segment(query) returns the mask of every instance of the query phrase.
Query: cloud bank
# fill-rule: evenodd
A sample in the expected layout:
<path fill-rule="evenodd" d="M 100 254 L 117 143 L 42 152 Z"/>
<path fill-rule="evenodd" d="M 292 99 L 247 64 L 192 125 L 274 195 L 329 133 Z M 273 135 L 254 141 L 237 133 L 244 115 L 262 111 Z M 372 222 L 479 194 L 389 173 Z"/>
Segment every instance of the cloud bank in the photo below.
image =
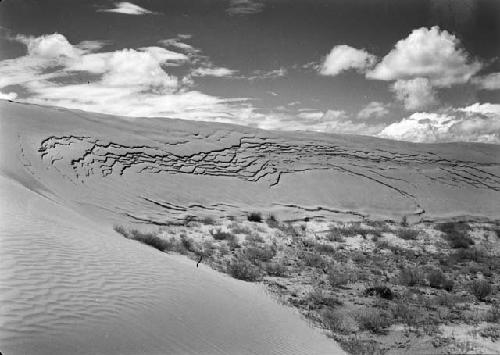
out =
<path fill-rule="evenodd" d="M 319 72 L 321 75 L 330 76 L 335 76 L 346 70 L 354 69 L 359 72 L 363 72 L 374 65 L 376 61 L 376 57 L 363 50 L 358 49 L 345 45 L 334 46 L 321 65 Z"/>
<path fill-rule="evenodd" d="M 117 2 L 116 4 L 115 2 L 115 7 L 111 9 L 101 9 L 97 11 L 100 12 L 107 12 L 124 14 L 131 15 L 140 15 L 153 14 L 155 13 L 151 11 L 134 4 L 129 2 Z"/>

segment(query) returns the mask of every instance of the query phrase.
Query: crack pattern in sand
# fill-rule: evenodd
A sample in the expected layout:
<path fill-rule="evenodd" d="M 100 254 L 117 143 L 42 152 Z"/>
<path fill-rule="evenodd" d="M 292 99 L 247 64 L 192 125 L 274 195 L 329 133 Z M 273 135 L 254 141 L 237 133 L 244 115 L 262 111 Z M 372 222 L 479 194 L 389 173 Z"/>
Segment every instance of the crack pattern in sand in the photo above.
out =
<path fill-rule="evenodd" d="M 201 151 L 191 154 L 176 154 L 171 151 L 172 144 L 152 146 L 144 145 L 130 146 L 83 136 L 52 136 L 42 141 L 39 150 L 41 157 L 52 165 L 66 161 L 71 167 L 77 180 L 84 183 L 85 179 L 95 174 L 105 177 L 114 174 L 122 175 L 128 170 L 134 168 L 135 173 L 152 173 L 187 174 L 237 178 L 252 182 L 266 181 L 271 186 L 278 185 L 283 174 L 317 170 L 333 170 L 367 179 L 391 189 L 408 198 L 414 198 L 407 187 L 413 184 L 394 172 L 404 170 L 416 173 L 436 182 L 458 187 L 466 185 L 481 189 L 500 191 L 500 177 L 486 170 L 493 164 L 481 164 L 474 162 L 444 159 L 434 153 L 407 154 L 377 149 L 369 151 L 357 150 L 332 144 L 309 142 L 285 142 L 277 139 L 248 136 L 240 137 L 239 142 L 208 151 Z M 214 141 L 207 137 L 205 141 L 213 145 Z M 224 144 L 217 140 L 219 146 Z"/>

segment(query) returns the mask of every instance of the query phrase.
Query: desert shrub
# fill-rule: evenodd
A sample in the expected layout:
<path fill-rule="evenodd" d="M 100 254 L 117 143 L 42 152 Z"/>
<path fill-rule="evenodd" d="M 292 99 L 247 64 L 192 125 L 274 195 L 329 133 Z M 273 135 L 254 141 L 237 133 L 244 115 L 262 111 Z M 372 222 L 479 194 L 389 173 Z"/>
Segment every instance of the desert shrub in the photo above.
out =
<path fill-rule="evenodd" d="M 429 283 L 429 286 L 433 288 L 442 288 L 444 283 L 445 283 L 446 279 L 445 275 L 439 270 L 434 270 L 430 271 L 427 275 L 427 279 Z"/>
<path fill-rule="evenodd" d="M 213 241 L 208 240 L 204 240 L 202 244 L 202 255 L 208 257 L 212 256 L 215 253 L 216 249 L 216 248 L 212 242 Z"/>
<path fill-rule="evenodd" d="M 150 246 L 160 251 L 165 251 L 172 250 L 174 246 L 171 241 L 166 240 L 158 237 L 152 233 L 145 233 L 134 229 L 128 232 L 128 238 L 136 240 L 142 243 Z"/>
<path fill-rule="evenodd" d="M 342 305 L 343 303 L 335 296 L 328 295 L 322 288 L 315 288 L 309 292 L 307 296 L 306 301 L 309 305 L 309 309 L 318 309 L 326 307 L 334 308 Z"/>
<path fill-rule="evenodd" d="M 500 340 L 500 328 L 497 326 L 487 326 L 479 331 L 479 335 L 483 338 L 488 338 L 492 340 L 490 341 L 496 342 L 499 338 Z"/>
<path fill-rule="evenodd" d="M 204 218 L 200 220 L 200 222 L 206 225 L 214 225 L 216 224 L 216 220 L 212 217 L 211 216 L 208 216 L 204 217 Z"/>
<path fill-rule="evenodd" d="M 392 318 L 390 314 L 386 312 L 367 307 L 357 312 L 356 319 L 361 330 L 367 330 L 373 333 L 382 333 L 385 328 L 389 327 L 392 323 Z"/>
<path fill-rule="evenodd" d="M 488 310 L 485 316 L 485 321 L 493 323 L 500 323 L 500 307 L 498 304 L 494 304 Z"/>
<path fill-rule="evenodd" d="M 364 355 L 381 355 L 386 353 L 375 340 L 369 339 L 370 340 L 361 339 L 356 336 L 350 336 L 352 337 L 338 339 L 338 341 L 343 350 L 349 354 Z"/>
<path fill-rule="evenodd" d="M 445 237 L 448 241 L 451 247 L 456 249 L 461 248 L 467 248 L 470 246 L 474 245 L 474 241 L 467 235 L 470 230 L 470 226 L 466 223 L 460 222 L 448 222 L 446 223 L 442 223 L 437 226 L 438 230 L 445 234 Z"/>
<path fill-rule="evenodd" d="M 380 249 L 386 249 L 390 250 L 391 248 L 390 243 L 386 240 L 377 240 L 375 243 L 375 248 Z"/>
<path fill-rule="evenodd" d="M 321 255 L 311 252 L 305 252 L 299 255 L 304 261 L 305 265 L 308 266 L 316 268 L 322 268 L 324 267 L 326 262 Z"/>
<path fill-rule="evenodd" d="M 480 301 L 484 301 L 486 297 L 490 295 L 492 292 L 492 287 L 490 283 L 486 280 L 476 280 L 471 283 L 470 289 L 471 287 L 471 293 Z"/>
<path fill-rule="evenodd" d="M 463 261 L 473 261 L 479 263 L 485 261 L 488 257 L 484 250 L 474 247 L 472 248 L 463 249 L 459 249 L 455 252 L 451 254 L 450 253 L 450 258 L 453 259 L 458 262 Z"/>
<path fill-rule="evenodd" d="M 408 227 L 409 225 L 407 216 L 406 215 L 402 217 L 401 220 L 400 225 L 403 227 Z"/>
<path fill-rule="evenodd" d="M 234 222 L 229 225 L 229 229 L 230 229 L 232 233 L 237 234 L 249 234 L 253 231 L 248 226 L 237 224 L 239 223 Z"/>
<path fill-rule="evenodd" d="M 318 253 L 323 254 L 330 254 L 335 253 L 336 249 L 334 246 L 328 244 L 324 244 L 318 243 L 316 244 L 315 244 L 314 248 Z"/>
<path fill-rule="evenodd" d="M 419 233 L 419 231 L 418 230 L 408 229 L 400 229 L 396 231 L 397 238 L 398 237 L 405 240 L 415 240 L 417 237 Z"/>
<path fill-rule="evenodd" d="M 446 279 L 443 281 L 442 288 L 445 290 L 449 292 L 451 292 L 453 290 L 454 286 L 454 281 L 451 279 Z"/>
<path fill-rule="evenodd" d="M 357 281 L 357 275 L 355 271 L 352 267 L 341 265 L 332 265 L 328 271 L 328 279 L 331 286 L 335 288 L 337 287 L 344 286 L 350 283 L 353 283 Z"/>
<path fill-rule="evenodd" d="M 247 217 L 248 221 L 252 222 L 261 223 L 262 223 L 263 217 L 262 219 L 262 214 L 258 212 L 251 212 Z"/>
<path fill-rule="evenodd" d="M 265 220 L 267 224 L 270 228 L 278 228 L 279 226 L 279 222 L 274 214 L 269 214 Z"/>
<path fill-rule="evenodd" d="M 270 276 L 281 277 L 285 277 L 287 273 L 287 269 L 286 266 L 281 263 L 277 262 L 270 262 L 266 263 L 265 268 L 266 273 Z"/>
<path fill-rule="evenodd" d="M 343 229 L 341 228 L 339 228 L 333 225 L 331 225 L 326 235 L 326 239 L 332 242 L 344 242 L 345 240 L 343 233 L 342 234 Z"/>
<path fill-rule="evenodd" d="M 257 261 L 266 262 L 272 259 L 276 254 L 276 249 L 271 246 L 265 245 L 267 246 L 251 246 L 247 247 L 244 251 L 245 257 L 249 260 L 254 263 L 255 263 L 259 262 Z"/>
<path fill-rule="evenodd" d="M 264 243 L 264 239 L 257 233 L 251 233 L 246 236 L 245 239 L 247 242 L 255 244 L 256 243 Z"/>
<path fill-rule="evenodd" d="M 375 295 L 381 298 L 391 300 L 394 298 L 394 293 L 389 287 L 385 286 L 375 286 L 371 287 L 365 288 L 364 295 L 368 296 L 372 296 Z"/>
<path fill-rule="evenodd" d="M 193 252 L 198 253 L 199 251 L 193 239 L 189 237 L 185 234 L 181 234 L 180 237 L 180 243 L 184 249 L 190 252 Z"/>
<path fill-rule="evenodd" d="M 241 245 L 239 243 L 237 238 L 235 238 L 227 241 L 228 248 L 231 250 L 233 250 L 241 248 Z"/>
<path fill-rule="evenodd" d="M 423 272 L 418 268 L 414 267 L 404 267 L 400 272 L 399 277 L 399 281 L 401 285 L 409 286 L 410 287 L 419 285 L 423 285 L 425 282 L 425 276 Z"/>
<path fill-rule="evenodd" d="M 241 280 L 250 281 L 256 281 L 260 276 L 260 272 L 259 268 L 254 265 L 246 259 L 232 259 L 227 266 L 227 272 L 233 277 Z"/>
<path fill-rule="evenodd" d="M 215 230 L 217 231 L 211 231 L 210 233 L 213 238 L 213 239 L 218 240 L 233 240 L 237 238 L 232 233 L 223 231 L 220 229 Z"/>
<path fill-rule="evenodd" d="M 327 308 L 320 313 L 321 321 L 324 327 L 336 333 L 345 334 L 349 334 L 355 332 L 357 329 L 357 325 L 353 317 L 344 312 L 337 310 Z"/>

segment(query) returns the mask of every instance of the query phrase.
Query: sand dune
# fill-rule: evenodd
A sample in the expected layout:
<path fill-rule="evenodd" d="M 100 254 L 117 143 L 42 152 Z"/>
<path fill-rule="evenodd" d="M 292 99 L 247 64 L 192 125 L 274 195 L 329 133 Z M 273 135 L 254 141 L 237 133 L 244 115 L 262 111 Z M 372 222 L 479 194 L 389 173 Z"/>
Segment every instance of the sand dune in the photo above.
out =
<path fill-rule="evenodd" d="M 326 218 L 356 218 L 367 216 L 398 218 L 404 215 L 428 219 L 458 216 L 499 218 L 500 212 L 500 147 L 495 145 L 469 144 L 420 145 L 363 137 L 269 132 L 238 126 L 164 119 L 123 118 L 1 101 L 0 106 L 1 117 L 0 160 L 1 217 L 0 230 L 0 293 L 2 307 L 0 313 L 0 348 L 5 354 L 110 353 L 137 354 L 191 353 L 320 354 L 341 352 L 335 343 L 311 328 L 290 310 L 280 306 L 267 296 L 261 288 L 220 275 L 205 267 L 195 268 L 191 261 L 159 252 L 120 237 L 111 228 L 114 223 L 162 225 L 189 215 L 241 215 L 254 210 L 275 212 L 288 218 L 319 216 Z"/>

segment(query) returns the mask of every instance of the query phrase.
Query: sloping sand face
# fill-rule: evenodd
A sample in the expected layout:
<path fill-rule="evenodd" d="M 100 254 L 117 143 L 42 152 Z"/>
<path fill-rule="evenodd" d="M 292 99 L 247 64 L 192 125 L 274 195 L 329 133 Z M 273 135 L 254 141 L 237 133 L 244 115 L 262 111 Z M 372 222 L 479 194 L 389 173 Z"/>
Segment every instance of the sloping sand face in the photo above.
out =
<path fill-rule="evenodd" d="M 129 354 L 201 353 L 206 354 L 341 353 L 336 344 L 311 328 L 290 310 L 280 306 L 254 285 L 234 280 L 203 267 L 197 268 L 189 260 L 165 254 L 118 236 L 111 230 L 114 223 L 161 225 L 189 215 L 243 215 L 249 211 L 271 211 L 295 218 L 308 216 L 361 218 L 365 216 L 396 217 L 408 215 L 430 218 L 465 215 L 498 218 L 500 213 L 500 150 L 499 146 L 472 144 L 418 145 L 359 137 L 332 136 L 300 133 L 275 133 L 234 126 L 161 119 L 132 119 L 20 104 L 0 102 L 0 298 L 0 350 L 7 354 L 66 354 L 70 353 Z"/>
<path fill-rule="evenodd" d="M 192 262 L 182 258 L 168 255 L 119 237 L 69 210 L 65 206 L 32 192 L 14 181 L 1 177 L 0 276 L 0 347 L 4 354 L 289 354 L 335 354 L 341 352 L 334 342 L 311 328 L 295 314 L 275 302 L 258 287 L 252 284 L 236 281 L 204 267 L 196 268 Z"/>

